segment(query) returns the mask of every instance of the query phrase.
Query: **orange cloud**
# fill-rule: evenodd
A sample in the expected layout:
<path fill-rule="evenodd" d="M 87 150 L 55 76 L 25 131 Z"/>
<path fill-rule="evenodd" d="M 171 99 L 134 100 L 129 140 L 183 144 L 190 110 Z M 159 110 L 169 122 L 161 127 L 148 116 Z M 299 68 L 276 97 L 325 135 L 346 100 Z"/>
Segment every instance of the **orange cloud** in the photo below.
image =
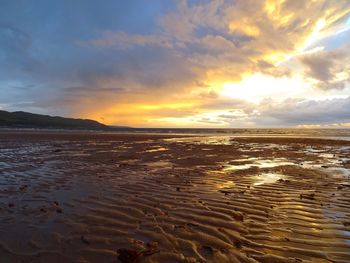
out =
<path fill-rule="evenodd" d="M 176 124 L 176 120 L 187 124 L 193 116 L 210 115 L 210 109 L 205 108 L 209 101 L 220 101 L 219 95 L 227 83 L 232 83 L 232 87 L 243 85 L 242 79 L 246 80 L 260 74 L 270 81 L 255 84 L 252 91 L 262 100 L 270 93 L 254 91 L 254 89 L 271 89 L 272 83 L 276 77 L 276 83 L 297 83 L 297 89 L 304 89 L 301 78 L 303 69 L 300 64 L 286 65 L 290 60 L 308 53 L 313 45 L 322 38 L 329 36 L 332 29 L 343 23 L 350 11 L 350 2 L 345 0 L 327 1 L 261 0 L 240 0 L 236 1 L 212 1 L 190 5 L 185 1 L 179 1 L 176 9 L 159 18 L 159 27 L 156 34 L 129 34 L 125 32 L 105 32 L 98 38 L 85 42 L 85 44 L 105 49 L 128 50 L 140 48 L 156 48 L 179 59 L 179 68 L 184 68 L 190 77 L 185 82 L 180 81 L 183 75 L 174 71 L 174 82 L 159 82 L 157 88 L 150 90 L 139 83 L 137 90 L 142 90 L 140 97 L 132 92 L 122 93 L 125 98 L 112 100 L 99 110 L 88 112 L 88 116 L 104 116 L 107 123 L 118 123 L 141 126 L 156 125 L 164 122 Z M 140 72 L 130 72 L 131 84 L 134 73 L 137 77 Z M 201 96 L 211 92 L 217 96 Z M 282 94 L 289 91 L 280 87 Z M 230 92 L 235 99 L 235 89 Z M 203 87 L 196 83 L 206 83 Z M 269 85 L 261 88 L 259 84 Z M 144 94 L 151 91 L 153 95 Z M 171 61 L 167 67 L 171 68 Z M 130 84 L 126 80 L 124 85 Z M 161 70 L 159 76 L 163 75 Z"/>

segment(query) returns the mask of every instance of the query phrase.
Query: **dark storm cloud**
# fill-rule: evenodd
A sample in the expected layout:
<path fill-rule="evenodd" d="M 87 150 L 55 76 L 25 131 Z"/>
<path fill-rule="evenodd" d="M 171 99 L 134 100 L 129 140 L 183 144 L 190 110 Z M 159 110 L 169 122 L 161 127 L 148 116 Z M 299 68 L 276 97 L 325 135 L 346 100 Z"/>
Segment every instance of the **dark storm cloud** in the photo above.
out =
<path fill-rule="evenodd" d="M 171 5 L 170 3 L 166 5 L 160 1 L 153 1 L 151 5 L 142 5 L 137 1 L 104 1 L 97 5 L 95 1 L 49 1 L 39 0 L 34 2 L 15 0 L 17 1 L 0 1 L 0 103 L 8 105 L 19 105 L 15 86 L 22 86 L 22 93 L 28 99 L 46 104 L 48 111 L 55 109 L 41 100 L 50 101 L 54 99 L 65 101 L 65 97 L 70 87 L 74 86 L 77 94 L 91 93 L 92 90 L 104 92 L 115 89 L 120 89 L 129 84 L 126 80 L 130 78 L 130 73 L 137 72 L 132 77 L 133 85 L 145 85 L 149 87 L 157 87 L 165 82 L 173 81 L 171 71 L 154 76 L 164 68 L 169 68 L 170 63 L 176 68 L 176 61 L 170 58 L 163 52 L 153 49 L 145 51 L 139 50 L 127 52 L 93 49 L 79 45 L 79 41 L 91 38 L 99 32 L 106 30 L 123 30 L 134 33 L 141 32 L 149 32 L 154 22 L 154 17 Z M 36 87 L 31 89 L 25 89 L 29 84 Z M 71 110 L 67 106 L 67 113 Z M 79 91 L 76 87 L 82 87 Z"/>

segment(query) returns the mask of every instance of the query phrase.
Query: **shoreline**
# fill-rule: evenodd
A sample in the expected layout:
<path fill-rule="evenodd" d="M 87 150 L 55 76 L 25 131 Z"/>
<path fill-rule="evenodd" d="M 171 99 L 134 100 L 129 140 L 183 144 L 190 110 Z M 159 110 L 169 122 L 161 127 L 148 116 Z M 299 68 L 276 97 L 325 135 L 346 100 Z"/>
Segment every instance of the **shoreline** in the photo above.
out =
<path fill-rule="evenodd" d="M 182 138 L 180 137 L 189 138 L 229 138 L 233 140 L 249 140 L 258 141 L 262 140 L 267 142 L 274 140 L 279 140 L 287 142 L 290 139 L 296 140 L 301 142 L 303 141 L 311 143 L 318 140 L 325 141 L 334 141 L 338 143 L 343 143 L 348 144 L 350 141 L 350 137 L 334 136 L 300 136 L 299 134 L 287 135 L 277 135 L 279 134 L 272 135 L 266 134 L 256 135 L 244 134 L 240 135 L 234 134 L 215 134 L 207 133 L 209 134 L 171 133 L 166 133 L 134 132 L 110 132 L 100 131 L 62 130 L 0 130 L 0 139 L 19 139 L 17 135 L 21 135 L 21 138 L 29 139 L 30 138 L 34 139 L 38 138 L 42 138 L 43 135 L 50 139 L 67 138 L 71 137 L 72 138 L 82 139 L 86 138 L 101 139 L 111 139 L 121 137 L 125 138 L 129 136 L 135 138 L 144 136 L 166 138 Z"/>

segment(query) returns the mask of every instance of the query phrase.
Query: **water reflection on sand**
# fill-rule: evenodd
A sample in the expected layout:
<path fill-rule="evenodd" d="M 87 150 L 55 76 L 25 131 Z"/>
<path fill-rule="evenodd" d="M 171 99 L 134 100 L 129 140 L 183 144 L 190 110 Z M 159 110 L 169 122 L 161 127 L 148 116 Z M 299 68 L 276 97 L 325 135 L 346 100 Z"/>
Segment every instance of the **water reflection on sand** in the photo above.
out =
<path fill-rule="evenodd" d="M 48 139 L 43 135 L 36 140 L 29 141 L 24 139 L 0 140 L 0 258 L 5 262 L 40 262 L 118 262 L 118 249 L 130 249 L 134 251 L 147 251 L 150 246 L 156 246 L 158 252 L 143 258 L 144 262 L 291 262 L 347 262 L 350 257 L 350 199 L 349 158 L 350 144 L 307 140 L 270 138 L 235 138 L 228 136 L 165 137 L 154 135 L 114 135 L 93 140 L 76 137 Z"/>

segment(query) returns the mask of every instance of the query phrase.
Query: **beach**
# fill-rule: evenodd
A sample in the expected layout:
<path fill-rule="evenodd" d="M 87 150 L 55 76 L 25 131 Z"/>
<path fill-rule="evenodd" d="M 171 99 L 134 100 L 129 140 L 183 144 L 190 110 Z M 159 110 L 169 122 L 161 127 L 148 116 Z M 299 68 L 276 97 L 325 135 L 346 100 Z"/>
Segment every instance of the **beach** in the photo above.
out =
<path fill-rule="evenodd" d="M 350 141 L 322 138 L 290 137 L 249 137 L 167 134 L 129 134 L 86 132 L 62 132 L 2 131 L 0 138 L 0 262 L 203 262 L 350 262 Z"/>

